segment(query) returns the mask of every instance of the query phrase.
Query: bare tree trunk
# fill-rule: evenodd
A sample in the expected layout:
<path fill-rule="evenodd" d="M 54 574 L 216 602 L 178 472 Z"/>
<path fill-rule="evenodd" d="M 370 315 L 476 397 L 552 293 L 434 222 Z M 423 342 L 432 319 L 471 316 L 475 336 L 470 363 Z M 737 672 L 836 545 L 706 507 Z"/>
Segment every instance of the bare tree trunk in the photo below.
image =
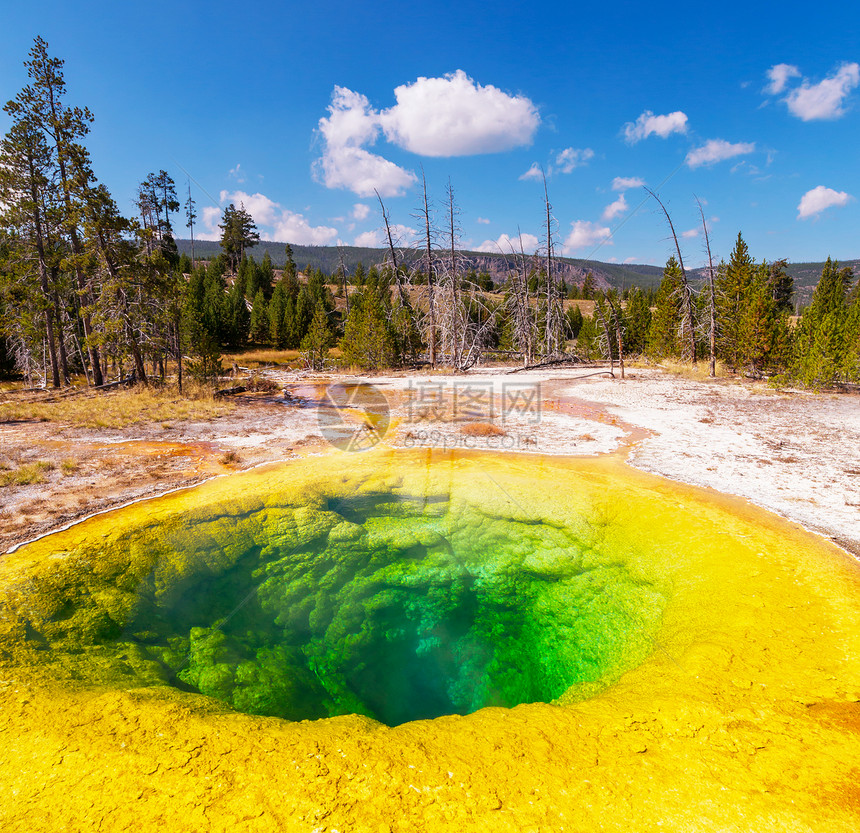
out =
<path fill-rule="evenodd" d="M 709 234 L 701 202 L 700 202 L 697 196 L 696 199 L 700 212 L 708 257 L 709 269 L 709 377 L 715 377 L 716 349 L 716 320 L 715 297 L 715 286 L 712 254 L 709 239 Z"/>
<path fill-rule="evenodd" d="M 435 369 L 437 364 L 436 347 L 436 316 L 434 282 L 429 209 L 426 182 L 422 169 L 423 197 L 423 206 L 422 217 L 425 227 L 425 257 L 428 291 L 429 321 L 429 336 L 428 340 L 430 364 Z"/>
<path fill-rule="evenodd" d="M 460 331 L 460 317 L 461 313 L 460 300 L 460 282 L 457 267 L 456 232 L 455 217 L 456 213 L 453 187 L 449 178 L 447 193 L 448 197 L 450 249 L 450 267 L 449 280 L 451 284 L 451 301 L 453 309 L 451 311 L 451 320 L 452 362 L 455 370 L 461 370 Z"/>
<path fill-rule="evenodd" d="M 664 204 L 651 189 L 644 189 L 658 202 L 666 218 L 672 234 L 681 271 L 682 287 L 682 296 L 683 336 L 686 342 L 685 352 L 689 354 L 686 358 L 691 361 L 694 366 L 697 362 L 696 355 L 695 332 L 692 296 L 692 291 L 688 281 L 685 269 L 677 235 L 671 218 Z"/>
<path fill-rule="evenodd" d="M 59 293 L 54 288 L 54 312 L 57 329 L 56 337 L 59 354 L 60 367 L 62 378 L 65 384 L 70 383 L 70 376 L 63 330 L 62 315 Z M 56 286 L 57 269 L 53 266 L 52 273 L 54 284 Z"/>
<path fill-rule="evenodd" d="M 552 313 L 552 257 L 553 253 L 551 215 L 551 206 L 548 199 L 548 193 L 545 173 L 543 173 L 543 180 L 545 195 L 546 225 L 546 248 L 545 267 L 547 284 L 546 293 L 546 306 L 545 329 L 546 351 L 547 358 L 552 355 L 552 330 L 554 325 Z"/>
<path fill-rule="evenodd" d="M 52 382 L 53 388 L 60 388 L 61 384 L 54 329 L 53 311 L 51 307 L 51 295 L 49 286 L 39 198 L 36 187 L 36 174 L 33 156 L 28 154 L 27 160 L 29 171 L 30 195 L 33 206 L 33 221 L 39 265 L 40 286 L 44 297 L 45 326 L 46 330 L 47 349 L 50 356 Z M 47 361 L 45 367 L 45 377 L 47 386 Z"/>
<path fill-rule="evenodd" d="M 345 300 L 347 318 L 350 313 L 350 304 L 348 286 L 346 278 L 346 269 L 344 260 L 343 249 L 339 245 L 338 249 L 340 262 L 341 279 Z"/>
<path fill-rule="evenodd" d="M 601 301 L 598 296 L 595 303 L 595 310 L 600 318 L 604 333 L 605 340 L 610 363 L 610 373 L 614 378 L 614 359 L 612 351 L 612 339 Z"/>
<path fill-rule="evenodd" d="M 619 354 L 619 362 L 621 378 L 625 378 L 623 334 L 621 323 L 621 315 L 620 300 L 617 308 L 608 292 L 605 297 L 610 306 L 614 319 L 616 340 Z"/>
<path fill-rule="evenodd" d="M 394 246 L 389 217 L 381 197 L 376 189 L 374 190 L 380 205 L 383 221 L 385 226 L 394 277 L 399 297 L 402 303 L 406 303 L 406 295 L 400 277 L 395 247 Z"/>

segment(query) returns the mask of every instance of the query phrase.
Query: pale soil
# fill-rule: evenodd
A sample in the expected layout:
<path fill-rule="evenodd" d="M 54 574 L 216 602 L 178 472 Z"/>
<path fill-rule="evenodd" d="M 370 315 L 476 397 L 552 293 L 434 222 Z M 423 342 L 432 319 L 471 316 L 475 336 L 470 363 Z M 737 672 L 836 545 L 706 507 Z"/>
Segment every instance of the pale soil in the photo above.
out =
<path fill-rule="evenodd" d="M 632 465 L 673 479 L 737 495 L 833 539 L 860 555 L 860 396 L 775 392 L 763 386 L 725 380 L 695 381 L 653 370 L 632 370 L 624 381 L 603 376 L 582 377 L 591 370 L 568 369 L 508 375 L 496 370 L 462 376 L 398 375 L 363 377 L 386 396 L 391 416 L 383 441 L 398 447 L 478 448 L 544 454 L 590 455 L 622 451 Z M 291 393 L 288 400 L 279 394 L 251 394 L 234 397 L 235 411 L 211 421 L 140 425 L 123 430 L 91 429 L 25 421 L 0 423 L 0 462 L 12 467 L 42 459 L 56 465 L 40 484 L 0 487 L 0 551 L 97 511 L 261 463 L 332 450 L 327 438 L 356 436 L 372 444 L 387 426 L 375 420 L 371 404 L 363 410 L 361 395 L 350 408 L 337 411 L 324 403 L 326 382 L 354 383 L 358 378 L 268 371 L 268 376 Z M 497 426 L 494 434 L 476 437 L 462 431 L 470 421 Z"/>

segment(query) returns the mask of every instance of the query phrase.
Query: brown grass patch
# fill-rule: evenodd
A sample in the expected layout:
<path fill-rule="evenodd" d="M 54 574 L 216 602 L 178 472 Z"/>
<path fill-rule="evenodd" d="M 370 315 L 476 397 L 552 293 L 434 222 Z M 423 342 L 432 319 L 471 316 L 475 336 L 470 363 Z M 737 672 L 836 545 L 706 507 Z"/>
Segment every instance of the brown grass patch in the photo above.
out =
<path fill-rule="evenodd" d="M 493 423 L 483 422 L 471 422 L 460 427 L 460 432 L 468 436 L 480 437 L 501 436 L 506 436 L 506 431 Z"/>
<path fill-rule="evenodd" d="M 231 412 L 235 406 L 229 402 L 215 401 L 211 388 L 186 385 L 182 395 L 175 390 L 139 387 L 108 392 L 87 392 L 69 398 L 28 402 L 8 402 L 0 404 L 0 422 L 12 420 L 34 420 L 46 422 L 60 422 L 90 428 L 123 428 L 133 424 L 179 420 L 210 420 Z"/>
<path fill-rule="evenodd" d="M 37 462 L 22 465 L 15 469 L 6 469 L 0 472 L 0 487 L 15 486 L 23 486 L 41 483 L 45 481 L 45 473 L 54 469 L 55 467 L 53 463 L 49 461 L 35 461 Z"/>

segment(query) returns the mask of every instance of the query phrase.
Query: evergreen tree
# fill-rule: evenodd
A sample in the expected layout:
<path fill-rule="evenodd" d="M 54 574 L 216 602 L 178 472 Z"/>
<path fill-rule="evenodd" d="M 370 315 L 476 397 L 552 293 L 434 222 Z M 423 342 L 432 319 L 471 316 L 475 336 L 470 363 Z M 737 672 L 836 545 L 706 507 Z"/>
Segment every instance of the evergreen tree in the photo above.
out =
<path fill-rule="evenodd" d="M 228 261 L 231 273 L 235 274 L 244 256 L 246 249 L 256 245 L 259 241 L 260 237 L 252 217 L 241 205 L 238 210 L 232 202 L 225 208 L 219 228 L 221 228 L 221 236 L 220 241 L 222 250 Z"/>
<path fill-rule="evenodd" d="M 321 370 L 327 357 L 334 340 L 329 326 L 328 319 L 324 308 L 321 304 L 317 304 L 308 330 L 301 342 L 300 347 L 304 358 L 311 370 Z"/>
<path fill-rule="evenodd" d="M 254 297 L 249 327 L 250 333 L 250 339 L 257 344 L 264 344 L 268 342 L 270 337 L 269 326 L 269 316 L 268 305 L 262 289 L 259 289 Z"/>
<path fill-rule="evenodd" d="M 368 280 L 368 285 L 362 290 L 353 294 L 351 310 L 345 324 L 344 333 L 340 346 L 344 357 L 348 363 L 366 370 L 393 366 L 398 363 L 397 339 L 395 331 L 388 317 L 388 291 L 370 285 Z M 371 268 L 368 278 L 372 276 L 376 269 Z"/>
<path fill-rule="evenodd" d="M 266 250 L 263 258 L 257 270 L 257 279 L 259 287 L 263 292 L 267 300 L 271 297 L 274 284 L 274 267 L 268 250 Z"/>
<path fill-rule="evenodd" d="M 745 354 L 744 347 L 745 329 L 744 318 L 753 282 L 754 266 L 747 246 L 740 232 L 728 264 L 722 263 L 717 271 L 716 287 L 717 343 L 717 355 L 733 370 L 738 371 L 743 363 Z"/>
<path fill-rule="evenodd" d="M 578 304 L 572 304 L 567 310 L 565 315 L 567 332 L 570 339 L 577 339 L 583 324 L 583 316 Z"/>
<path fill-rule="evenodd" d="M 589 271 L 584 278 L 580 295 L 583 300 L 593 300 L 596 287 L 593 274 Z"/>
<path fill-rule="evenodd" d="M 655 358 L 675 357 L 680 354 L 679 334 L 681 323 L 681 310 L 680 295 L 682 274 L 677 260 L 673 254 L 667 262 L 657 295 L 646 348 L 648 353 Z"/>
<path fill-rule="evenodd" d="M 275 287 L 268 307 L 269 329 L 269 338 L 273 347 L 286 348 L 288 339 L 285 322 L 285 316 L 288 302 L 292 303 L 287 293 L 284 281 L 279 281 Z"/>
<path fill-rule="evenodd" d="M 646 348 L 651 327 L 652 316 L 646 295 L 637 286 L 629 292 L 626 310 L 626 349 L 630 354 L 637 355 L 644 353 Z"/>
<path fill-rule="evenodd" d="M 790 368 L 791 377 L 810 388 L 830 387 L 836 382 L 855 378 L 850 365 L 856 349 L 856 341 L 853 345 L 854 304 L 849 308 L 847 298 L 852 276 L 851 269 L 839 269 L 837 264 L 828 258 L 810 304 L 801 319 L 795 342 L 794 356 Z"/>

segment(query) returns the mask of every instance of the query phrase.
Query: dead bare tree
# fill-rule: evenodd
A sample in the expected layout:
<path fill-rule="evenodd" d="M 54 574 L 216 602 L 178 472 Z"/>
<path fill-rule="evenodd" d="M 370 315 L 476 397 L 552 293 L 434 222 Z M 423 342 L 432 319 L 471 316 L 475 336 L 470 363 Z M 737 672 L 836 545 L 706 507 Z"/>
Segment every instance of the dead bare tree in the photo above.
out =
<path fill-rule="evenodd" d="M 620 300 L 617 307 L 611 290 L 605 296 L 610 308 L 614 322 L 615 335 L 617 347 L 621 378 L 625 379 L 624 352 L 623 331 L 621 313 L 621 307 Z"/>
<path fill-rule="evenodd" d="M 552 206 L 548 198 L 548 191 L 545 173 L 542 172 L 545 198 L 545 254 L 544 265 L 546 276 L 545 344 L 546 355 L 549 357 L 560 351 L 562 324 L 561 306 L 559 302 L 557 288 L 553 277 L 554 245 L 553 231 L 558 224 L 552 214 Z"/>
<path fill-rule="evenodd" d="M 402 304 L 406 304 L 408 300 L 401 278 L 400 269 L 391 226 L 389 216 L 382 199 L 378 191 L 374 189 L 376 195 L 379 202 L 387 239 L 393 275 L 399 298 Z"/>
<path fill-rule="evenodd" d="M 708 255 L 709 279 L 709 296 L 708 300 L 709 316 L 709 377 L 715 377 L 716 351 L 716 300 L 713 261 L 707 224 L 705 218 L 702 204 L 698 197 L 695 197 L 701 216 L 704 238 Z"/>
<path fill-rule="evenodd" d="M 696 365 L 696 339 L 693 308 L 692 290 L 688 281 L 677 235 L 671 218 L 665 206 L 655 192 L 646 187 L 645 191 L 653 197 L 660 207 L 669 225 L 674 242 L 681 272 L 681 306 L 682 316 L 681 333 L 684 346 L 684 359 Z"/>
<path fill-rule="evenodd" d="M 338 246 L 339 259 L 340 263 L 340 278 L 345 300 L 346 312 L 348 318 L 350 311 L 350 303 L 348 287 L 346 276 L 346 269 L 343 248 L 342 246 Z"/>
<path fill-rule="evenodd" d="M 437 332 L 434 263 L 432 251 L 432 245 L 435 234 L 431 229 L 431 216 L 425 175 L 422 167 L 422 205 L 419 209 L 418 215 L 424 227 L 424 236 L 422 242 L 424 253 L 424 265 L 427 283 L 429 324 L 428 329 L 428 340 L 429 356 L 431 367 L 435 368 L 437 364 Z"/>
<path fill-rule="evenodd" d="M 612 347 L 612 338 L 602 301 L 603 297 L 602 293 L 595 296 L 595 311 L 602 325 L 603 333 L 602 341 L 608 355 L 610 363 L 610 374 L 614 377 L 614 357 Z"/>

